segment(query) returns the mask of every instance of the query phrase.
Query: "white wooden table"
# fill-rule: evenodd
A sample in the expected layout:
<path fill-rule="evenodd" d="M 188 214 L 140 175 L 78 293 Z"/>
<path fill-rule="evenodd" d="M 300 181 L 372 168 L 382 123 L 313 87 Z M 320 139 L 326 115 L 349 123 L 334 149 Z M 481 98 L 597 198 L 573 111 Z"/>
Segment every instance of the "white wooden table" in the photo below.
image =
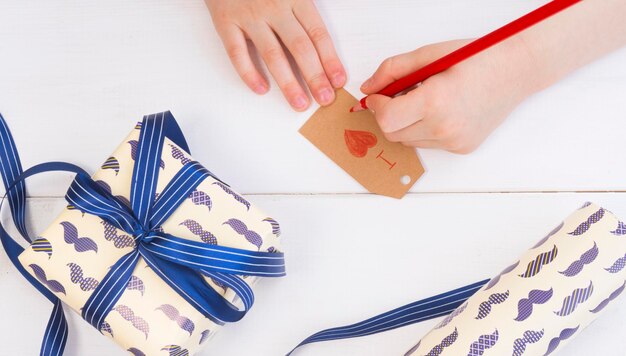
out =
<path fill-rule="evenodd" d="M 94 171 L 141 115 L 171 109 L 180 122 L 196 158 L 281 221 L 290 276 L 281 280 L 264 280 L 258 285 L 257 304 L 242 322 L 226 326 L 201 354 L 206 355 L 282 355 L 312 331 L 355 321 L 423 297 L 494 275 L 584 201 L 592 200 L 626 218 L 626 142 L 623 134 L 626 124 L 626 50 L 619 51 L 599 61 L 527 101 L 473 154 L 465 157 L 427 149 L 419 152 L 428 171 L 402 201 L 366 194 L 362 188 L 296 132 L 315 108 L 300 114 L 292 112 L 275 88 L 263 98 L 251 93 L 238 78 L 227 59 L 202 0 L 0 1 L 0 109 L 13 130 L 25 167 L 47 160 L 70 160 Z M 348 90 L 357 95 L 359 85 L 385 57 L 436 41 L 478 36 L 546 2 L 538 0 L 436 0 L 352 0 L 318 2 L 349 74 Z M 50 306 L 0 254 L 0 302 L 2 355 L 37 355 Z M 362 339 L 328 343 L 305 348 L 299 355 L 400 355 L 431 328 L 433 321 Z M 622 355 L 626 346 L 626 306 L 622 300 L 566 348 L 565 355 Z M 71 178 L 63 174 L 34 180 L 30 184 L 33 231 L 43 229 L 64 205 L 62 195 Z M 67 355 L 122 355 L 119 348 L 72 313 Z"/>

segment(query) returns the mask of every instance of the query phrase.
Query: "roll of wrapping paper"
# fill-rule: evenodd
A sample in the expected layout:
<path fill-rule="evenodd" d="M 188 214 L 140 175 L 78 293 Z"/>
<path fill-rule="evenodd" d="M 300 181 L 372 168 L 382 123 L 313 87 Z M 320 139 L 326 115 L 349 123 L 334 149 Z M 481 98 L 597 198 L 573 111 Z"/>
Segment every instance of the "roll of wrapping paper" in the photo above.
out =
<path fill-rule="evenodd" d="M 477 355 L 547 355 L 555 352 L 597 318 L 625 289 L 626 257 L 626 226 L 608 211 L 594 204 L 586 203 L 517 260 L 507 267 L 453 312 L 446 317 L 412 348 L 405 355 L 466 355 L 470 356 Z"/>

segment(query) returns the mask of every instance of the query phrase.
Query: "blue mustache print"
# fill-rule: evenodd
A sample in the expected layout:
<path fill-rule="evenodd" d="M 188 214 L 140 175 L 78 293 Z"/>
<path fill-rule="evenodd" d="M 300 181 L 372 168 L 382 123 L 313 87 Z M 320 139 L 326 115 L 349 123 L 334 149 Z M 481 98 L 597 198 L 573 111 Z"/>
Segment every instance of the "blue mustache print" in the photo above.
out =
<path fill-rule="evenodd" d="M 217 181 L 218 182 L 211 183 L 218 186 L 225 192 L 230 195 L 238 202 L 242 204 L 249 210 L 249 209 L 251 205 L 248 201 L 235 192 L 227 185 L 221 182 Z"/>
<path fill-rule="evenodd" d="M 624 290 L 626 286 L 626 281 L 623 285 L 613 292 L 612 292 L 610 296 L 601 302 L 600 302 L 598 306 L 590 311 L 590 312 L 595 313 L 597 313 L 604 309 L 609 303 L 615 299 L 620 295 L 621 295 Z"/>
<path fill-rule="evenodd" d="M 560 333 L 558 337 L 553 338 L 550 342 L 548 346 L 548 348 L 544 356 L 546 356 L 554 352 L 561 342 L 568 339 L 572 336 L 578 331 L 579 327 L 579 326 L 574 327 L 576 328 L 569 328 L 563 329 Z"/>
<path fill-rule="evenodd" d="M 103 334 L 105 332 L 111 335 L 112 338 L 113 336 L 113 331 L 109 323 L 105 321 L 103 321 L 99 328 L 99 331 Z"/>
<path fill-rule="evenodd" d="M 143 281 L 138 277 L 134 275 L 132 275 L 127 285 L 126 289 L 129 290 L 136 290 L 140 292 L 141 296 L 143 296 L 145 291 L 145 286 Z"/>
<path fill-rule="evenodd" d="M 583 303 L 589 299 L 593 293 L 594 288 L 592 282 L 590 282 L 589 287 L 576 289 L 568 296 L 563 300 L 562 307 L 559 311 L 555 311 L 554 314 L 561 316 L 565 316 L 569 315 L 574 312 L 579 304 Z"/>
<path fill-rule="evenodd" d="M 586 221 L 582 223 L 573 231 L 569 233 L 570 235 L 575 236 L 579 236 L 583 234 L 588 231 L 591 227 L 592 225 L 596 223 L 602 219 L 605 213 L 605 209 L 601 208 L 600 209 L 591 215 L 590 215 Z"/>
<path fill-rule="evenodd" d="M 615 230 L 611 231 L 611 233 L 617 236 L 621 236 L 626 235 L 626 226 L 623 222 L 619 221 L 618 224 L 617 228 Z"/>
<path fill-rule="evenodd" d="M 541 290 L 531 290 L 528 295 L 528 298 L 524 298 L 518 301 L 518 316 L 513 320 L 517 321 L 521 321 L 525 320 L 532 315 L 533 311 L 533 304 L 544 304 L 552 298 L 553 294 L 553 289 L 551 288 L 545 291 Z"/>
<path fill-rule="evenodd" d="M 72 223 L 65 221 L 60 223 L 64 230 L 64 241 L 69 244 L 74 245 L 74 249 L 78 252 L 93 251 L 97 253 L 98 247 L 96 243 L 91 239 L 87 237 L 78 237 L 78 231 L 76 227 Z"/>
<path fill-rule="evenodd" d="M 128 351 L 134 356 L 145 356 L 145 353 L 144 353 L 140 350 L 136 348 L 132 347 L 127 350 Z"/>
<path fill-rule="evenodd" d="M 194 323 L 188 318 L 180 314 L 177 308 L 169 304 L 164 304 L 155 309 L 161 311 L 171 320 L 176 322 L 180 328 L 186 331 L 191 335 L 194 331 L 195 327 Z"/>
<path fill-rule="evenodd" d="M 281 235 L 281 233 L 280 226 L 277 221 L 272 218 L 268 217 L 262 220 L 263 221 L 270 223 L 272 229 L 272 233 L 277 237 Z"/>
<path fill-rule="evenodd" d="M 233 218 L 231 218 L 222 224 L 230 226 L 235 232 L 245 237 L 247 241 L 254 245 L 260 250 L 260 248 L 263 243 L 263 241 L 260 235 L 254 231 L 248 229 L 247 225 L 243 221 Z"/>
<path fill-rule="evenodd" d="M 523 355 L 525 351 L 528 344 L 532 344 L 538 342 L 542 338 L 544 334 L 544 330 L 536 331 L 528 330 L 523 333 L 523 337 L 515 340 L 513 344 L 513 351 L 512 356 L 519 356 Z"/>
<path fill-rule="evenodd" d="M 499 333 L 497 328 L 494 333 L 490 334 L 482 335 L 478 338 L 478 340 L 474 342 L 470 345 L 470 349 L 467 356 L 482 356 L 485 351 L 490 348 L 494 346 L 498 341 L 499 337 Z"/>
<path fill-rule="evenodd" d="M 185 155 L 182 151 L 175 146 L 171 144 L 167 144 L 170 146 L 171 150 L 171 154 L 174 159 L 180 160 L 181 164 L 184 165 L 192 161 L 192 160 Z"/>
<path fill-rule="evenodd" d="M 145 336 L 147 340 L 149 331 L 149 325 L 146 320 L 135 314 L 133 310 L 129 307 L 122 304 L 118 304 L 112 309 L 120 314 L 120 316 L 131 323 L 135 329 L 140 330 Z"/>
<path fill-rule="evenodd" d="M 604 269 L 610 273 L 617 273 L 621 271 L 626 265 L 626 255 L 623 256 L 625 257 L 621 257 L 616 260 L 611 267 Z"/>
<path fill-rule="evenodd" d="M 165 345 L 161 350 L 169 352 L 169 356 L 189 356 L 189 353 L 187 349 L 183 349 L 181 346 L 175 345 Z"/>
<path fill-rule="evenodd" d="M 530 278 L 538 274 L 543 268 L 545 266 L 551 263 L 558 255 L 558 249 L 556 245 L 554 245 L 552 250 L 539 254 L 535 259 L 529 263 L 524 273 L 519 275 L 520 277 L 525 278 Z"/>
<path fill-rule="evenodd" d="M 36 278 L 50 290 L 55 293 L 59 293 L 66 294 L 65 289 L 61 283 L 55 280 L 48 280 L 45 272 L 41 267 L 35 264 L 30 264 L 29 266 L 34 272 Z"/>
<path fill-rule="evenodd" d="M 195 205 L 202 206 L 206 206 L 210 212 L 212 206 L 212 201 L 209 195 L 202 191 L 200 191 L 196 189 L 191 192 L 188 197 L 192 202 Z"/>
<path fill-rule="evenodd" d="M 435 329 L 439 329 L 444 327 L 450 323 L 454 318 L 460 314 L 465 310 L 467 306 L 467 302 L 464 302 L 464 303 L 451 313 L 444 318 L 435 328 Z"/>
<path fill-rule="evenodd" d="M 43 252 L 47 254 L 49 259 L 52 255 L 53 251 L 51 243 L 46 239 L 42 237 L 39 237 L 41 238 L 37 238 L 31 245 L 31 248 L 36 252 Z"/>
<path fill-rule="evenodd" d="M 457 340 L 458 336 L 458 332 L 456 328 L 455 329 L 451 334 L 447 336 L 442 340 L 440 344 L 436 345 L 426 356 L 438 356 L 442 354 L 445 349 L 451 345 Z"/>
<path fill-rule="evenodd" d="M 215 235 L 208 231 L 204 230 L 202 226 L 196 221 L 192 219 L 187 219 L 178 225 L 184 225 L 191 232 L 195 235 L 200 237 L 203 242 L 213 245 L 217 245 L 217 239 Z"/>
<path fill-rule="evenodd" d="M 80 289 L 84 291 L 88 291 L 95 290 L 99 283 L 99 281 L 91 277 L 83 277 L 83 271 L 81 266 L 75 263 L 70 263 L 66 265 L 70 268 L 70 274 L 71 282 L 79 285 Z"/>
<path fill-rule="evenodd" d="M 208 338 L 210 335 L 210 330 L 205 330 L 201 332 L 201 336 L 199 342 L 199 344 L 201 344 L 205 342 Z"/>
<path fill-rule="evenodd" d="M 479 320 L 483 319 L 489 315 L 491 311 L 493 305 L 501 304 L 507 300 L 509 296 L 509 292 L 508 290 L 504 293 L 495 293 L 490 295 L 487 301 L 483 302 L 479 305 L 479 309 L 478 314 L 475 319 Z"/>
<path fill-rule="evenodd" d="M 560 273 L 568 277 L 571 277 L 576 275 L 582 271 L 585 265 L 592 263 L 597 258 L 599 251 L 595 242 L 594 243 L 593 247 L 587 251 L 583 253 L 577 261 L 572 262 L 568 268 Z"/>

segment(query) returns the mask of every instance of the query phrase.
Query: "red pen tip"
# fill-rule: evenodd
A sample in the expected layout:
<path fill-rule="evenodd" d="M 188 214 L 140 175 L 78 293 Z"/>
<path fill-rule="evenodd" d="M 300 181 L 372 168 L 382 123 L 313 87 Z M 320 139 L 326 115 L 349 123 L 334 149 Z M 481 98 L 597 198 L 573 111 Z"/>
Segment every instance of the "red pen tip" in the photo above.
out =
<path fill-rule="evenodd" d="M 366 102 L 367 97 L 364 97 L 355 105 L 351 108 L 350 108 L 349 112 L 357 112 L 362 111 L 368 109 Z"/>

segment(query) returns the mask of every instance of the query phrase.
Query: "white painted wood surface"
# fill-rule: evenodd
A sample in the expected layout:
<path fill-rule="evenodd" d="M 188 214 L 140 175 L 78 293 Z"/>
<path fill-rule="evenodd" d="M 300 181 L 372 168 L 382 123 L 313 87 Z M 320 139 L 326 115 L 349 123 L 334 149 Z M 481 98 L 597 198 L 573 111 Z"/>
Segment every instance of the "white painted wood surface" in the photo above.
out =
<path fill-rule="evenodd" d="M 312 331 L 351 322 L 426 296 L 495 274 L 585 200 L 594 200 L 626 218 L 626 194 L 598 192 L 626 190 L 625 142 L 622 137 L 626 112 L 626 50 L 621 50 L 589 66 L 523 104 L 478 151 L 468 157 L 426 150 L 420 152 L 428 172 L 403 201 L 361 194 L 364 190 L 296 132 L 315 109 L 299 114 L 291 111 L 275 87 L 266 97 L 257 97 L 242 84 L 227 60 L 202 0 L 18 1 L 1 0 L 0 5 L 0 108 L 14 132 L 25 166 L 48 160 L 70 160 L 93 171 L 144 114 L 171 109 L 188 137 L 195 157 L 282 221 L 290 274 L 286 279 L 260 282 L 256 306 L 242 322 L 227 326 L 201 354 L 238 355 L 281 355 Z M 465 0 L 319 1 L 319 6 L 349 73 L 348 89 L 356 96 L 359 85 L 385 57 L 433 42 L 480 35 L 540 5 L 544 0 Z M 50 306 L 19 275 L 0 252 L 0 332 L 3 342 L 1 354 L 36 355 Z M 434 324 L 425 323 L 365 339 L 335 342 L 307 348 L 300 355 L 398 355 L 409 347 Z M 624 338 L 626 310 L 623 300 L 566 348 L 565 355 L 621 355 L 626 347 Z M 61 197 L 70 177 L 61 175 L 34 179 L 31 185 L 33 231 L 43 229 L 64 204 Z M 68 355 L 121 355 L 117 347 L 72 314 Z M 576 191 L 598 191 L 594 193 L 562 193 Z"/>
<path fill-rule="evenodd" d="M 414 194 L 390 204 L 387 198 L 367 195 L 279 196 L 269 195 L 249 196 L 251 200 L 274 214 L 283 224 L 284 247 L 287 254 L 288 277 L 278 280 L 262 280 L 257 286 L 257 304 L 242 322 L 225 326 L 200 355 L 282 356 L 301 339 L 320 329 L 351 323 L 409 302 L 492 276 L 511 263 L 586 200 L 594 201 L 622 217 L 626 216 L 626 193 L 562 193 L 454 194 Z M 5 257 L 0 262 L 0 284 L 2 288 L 0 333 L 3 337 L 2 355 L 36 355 L 51 306 L 15 270 Z M 430 321 L 366 338 L 325 343 L 304 348 L 298 355 L 305 356 L 328 355 L 361 355 L 366 356 L 401 355 L 436 323 Z M 576 356 L 599 355 L 623 355 L 626 309 L 622 298 L 569 345 L 562 354 Z M 67 313 L 71 316 L 68 355 L 122 355 L 118 347 L 73 313 Z M 35 230 L 43 229 L 65 204 L 60 198 L 38 198 L 32 204 L 32 214 L 36 219 Z"/>

